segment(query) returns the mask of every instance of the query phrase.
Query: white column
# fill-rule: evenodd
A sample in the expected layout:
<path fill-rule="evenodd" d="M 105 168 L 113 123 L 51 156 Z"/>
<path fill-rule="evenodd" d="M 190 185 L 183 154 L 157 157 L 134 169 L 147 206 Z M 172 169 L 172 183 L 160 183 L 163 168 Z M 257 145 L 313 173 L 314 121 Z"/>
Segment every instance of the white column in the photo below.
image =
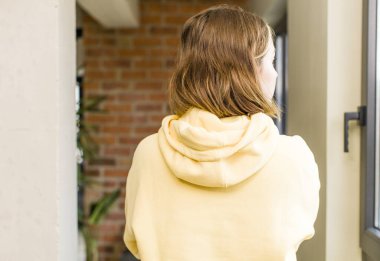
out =
<path fill-rule="evenodd" d="M 326 261 L 343 261 L 348 260 L 361 261 L 360 236 L 360 127 L 355 123 L 350 123 L 349 134 L 349 153 L 343 153 L 343 118 L 344 112 L 357 111 L 357 106 L 361 105 L 362 45 L 362 1 L 334 0 L 336 1 L 328 1 L 328 59 L 327 120 L 327 138 L 326 143 L 327 173 L 326 177 L 327 187 L 326 231 Z"/>
<path fill-rule="evenodd" d="M 0 0 L 0 7 L 0 185 L 0 260 L 63 260 L 76 260 L 77 229 L 75 142 L 75 0 L 40 0 L 24 1 Z"/>

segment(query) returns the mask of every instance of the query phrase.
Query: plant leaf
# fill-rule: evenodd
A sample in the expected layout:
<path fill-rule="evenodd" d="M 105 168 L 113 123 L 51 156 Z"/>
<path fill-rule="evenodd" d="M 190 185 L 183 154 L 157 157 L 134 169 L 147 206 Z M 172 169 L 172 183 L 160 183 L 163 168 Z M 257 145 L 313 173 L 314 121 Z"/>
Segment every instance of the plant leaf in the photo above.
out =
<path fill-rule="evenodd" d="M 95 203 L 94 207 L 90 214 L 88 222 L 90 223 L 88 224 L 98 224 L 103 217 L 104 217 L 108 210 L 116 200 L 118 197 L 120 193 L 120 189 L 114 191 L 113 192 L 102 197 L 99 201 Z"/>

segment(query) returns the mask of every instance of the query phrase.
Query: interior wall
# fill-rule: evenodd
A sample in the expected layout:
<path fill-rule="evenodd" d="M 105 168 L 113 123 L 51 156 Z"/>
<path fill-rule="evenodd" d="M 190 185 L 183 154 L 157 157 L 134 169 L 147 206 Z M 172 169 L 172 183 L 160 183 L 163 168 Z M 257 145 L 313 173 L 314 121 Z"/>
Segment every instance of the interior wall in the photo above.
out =
<path fill-rule="evenodd" d="M 356 124 L 350 124 L 349 141 L 350 153 L 343 153 L 343 118 L 344 112 L 353 111 L 360 105 L 361 83 L 361 37 L 362 1 L 347 1 L 343 0 L 329 1 L 325 0 L 315 1 L 288 0 L 289 63 L 288 124 L 289 134 L 298 134 L 305 138 L 311 149 L 314 153 L 319 167 L 321 184 L 319 213 L 315 225 L 316 233 L 314 238 L 303 242 L 297 254 L 299 261 L 344 261 L 348 260 L 355 261 L 361 260 L 359 244 L 359 214 L 359 196 L 360 132 Z"/>
<path fill-rule="evenodd" d="M 0 181 L 1 185 L 0 196 L 1 209 L 0 214 L 0 260 L 76 260 L 77 230 L 75 139 L 75 100 L 74 96 L 75 78 L 75 53 L 74 0 L 53 0 L 23 1 L 1 0 L 0 5 L 0 109 L 1 113 L 0 130 Z"/>
<path fill-rule="evenodd" d="M 326 142 L 327 138 L 327 63 L 327 0 L 314 1 L 294 0 L 288 0 L 288 113 L 287 129 L 289 135 L 293 135 L 297 134 L 303 137 L 313 152 L 319 168 L 319 174 L 321 183 L 319 212 L 315 224 L 315 234 L 313 238 L 305 241 L 301 244 L 297 253 L 298 261 L 325 261 L 326 241 L 326 187 L 327 161 L 326 154 L 327 146 Z"/>

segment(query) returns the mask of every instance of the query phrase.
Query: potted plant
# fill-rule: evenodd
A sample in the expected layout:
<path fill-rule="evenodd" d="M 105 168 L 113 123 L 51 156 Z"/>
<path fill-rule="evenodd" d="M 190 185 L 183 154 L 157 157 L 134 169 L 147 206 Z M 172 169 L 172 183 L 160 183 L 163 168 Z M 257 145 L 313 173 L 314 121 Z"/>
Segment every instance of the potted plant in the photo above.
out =
<path fill-rule="evenodd" d="M 83 202 L 84 189 L 90 189 L 95 185 L 99 185 L 99 183 L 90 180 L 84 175 L 83 166 L 83 162 L 95 158 L 98 150 L 98 145 L 91 136 L 92 132 L 96 131 L 96 127 L 83 121 L 83 114 L 87 112 L 96 113 L 105 113 L 106 111 L 99 109 L 99 105 L 106 99 L 106 96 L 98 96 L 85 102 L 79 101 L 77 105 L 77 158 L 78 204 L 78 216 L 79 254 L 79 260 L 93 261 L 98 260 L 97 241 L 91 232 L 91 228 L 99 224 L 112 205 L 120 195 L 120 188 L 112 192 L 113 193 L 106 194 L 97 201 L 90 204 L 90 210 L 88 214 L 84 213 Z"/>

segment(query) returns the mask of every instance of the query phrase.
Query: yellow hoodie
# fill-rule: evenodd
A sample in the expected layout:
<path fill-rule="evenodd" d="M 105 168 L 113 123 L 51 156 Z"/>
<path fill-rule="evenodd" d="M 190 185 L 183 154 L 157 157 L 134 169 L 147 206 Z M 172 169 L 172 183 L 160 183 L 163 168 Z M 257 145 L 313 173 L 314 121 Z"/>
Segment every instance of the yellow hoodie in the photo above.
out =
<path fill-rule="evenodd" d="M 297 250 L 301 242 L 314 236 L 314 226 L 319 206 L 319 196 L 320 184 L 318 170 L 313 154 L 303 139 L 299 135 L 291 136 L 279 135 L 278 129 L 271 118 L 263 113 L 222 118 L 203 110 L 192 108 L 180 118 L 176 115 L 168 115 L 162 121 L 162 125 L 158 132 L 147 137 L 140 142 L 135 150 L 131 167 L 127 178 L 125 208 L 126 222 L 124 234 L 124 242 L 133 255 L 144 261 L 295 261 Z"/>

